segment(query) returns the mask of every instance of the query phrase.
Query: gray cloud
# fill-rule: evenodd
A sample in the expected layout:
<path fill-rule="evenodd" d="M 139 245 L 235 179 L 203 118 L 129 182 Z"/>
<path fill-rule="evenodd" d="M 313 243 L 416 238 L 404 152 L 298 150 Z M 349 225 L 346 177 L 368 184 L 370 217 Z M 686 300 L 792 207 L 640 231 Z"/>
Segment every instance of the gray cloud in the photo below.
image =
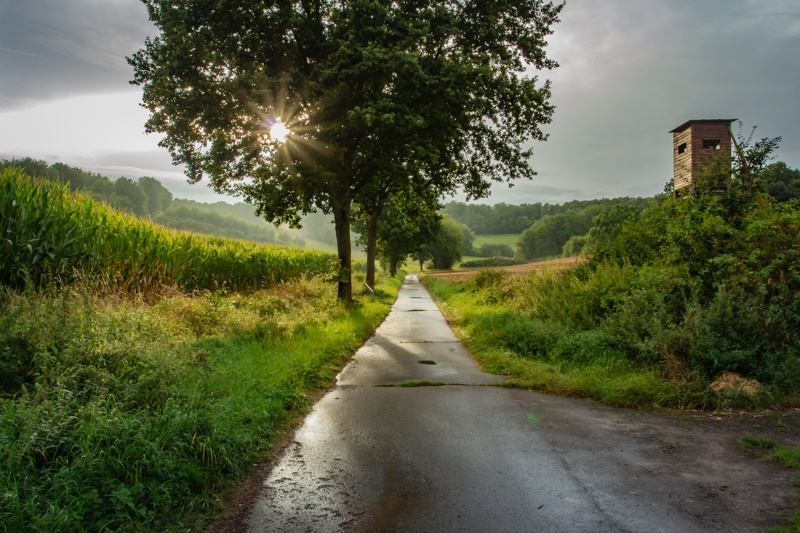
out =
<path fill-rule="evenodd" d="M 651 195 L 661 191 L 672 174 L 671 136 L 667 131 L 691 118 L 740 118 L 747 129 L 757 124 L 756 138 L 783 136 L 778 158 L 797 168 L 800 164 L 800 122 L 795 106 L 800 90 L 800 5 L 795 0 L 777 0 L 767 3 L 754 0 L 719 0 L 699 2 L 642 2 L 638 0 L 569 0 L 551 42 L 550 53 L 562 66 L 554 71 L 539 74 L 553 81 L 553 101 L 557 107 L 548 142 L 536 144 L 532 165 L 540 173 L 536 183 L 567 187 L 578 191 L 574 198 L 608 196 Z M 542 192 L 523 183 L 516 190 L 516 203 L 546 200 Z M 493 198 L 508 195 L 503 187 L 495 187 Z"/>
<path fill-rule="evenodd" d="M 757 136 L 784 137 L 777 157 L 794 167 L 800 167 L 800 122 L 797 111 L 800 80 L 800 4 L 795 0 L 707 0 L 701 1 L 669 0 L 569 0 L 550 42 L 550 54 L 562 67 L 539 75 L 553 80 L 553 102 L 557 107 L 548 142 L 535 144 L 532 166 L 540 174 L 531 182 L 519 182 L 513 189 L 497 184 L 489 201 L 513 203 L 544 201 L 555 202 L 604 196 L 651 195 L 660 192 L 672 173 L 670 129 L 691 118 L 739 117 L 747 128 L 758 124 Z M 132 73 L 124 58 L 142 46 L 146 36 L 157 34 L 139 0 L 2 0 L 0 10 L 0 124 L 2 112 L 68 96 L 127 91 Z M 152 175 L 171 182 L 181 194 L 194 194 L 205 187 L 185 185 L 179 169 L 172 167 L 167 153 L 159 151 L 130 153 L 122 145 L 119 151 L 81 155 L 84 168 L 113 175 Z M 49 159 L 75 163 L 74 155 L 48 146 Z M 140 135 L 141 122 L 123 126 Z"/>
<path fill-rule="evenodd" d="M 127 90 L 132 72 L 124 58 L 143 46 L 145 36 L 157 34 L 155 28 L 148 20 L 145 6 L 136 0 L 4 0 L 0 5 L 0 91 L 0 110 L 24 108 L 38 102 L 87 93 L 103 93 Z"/>

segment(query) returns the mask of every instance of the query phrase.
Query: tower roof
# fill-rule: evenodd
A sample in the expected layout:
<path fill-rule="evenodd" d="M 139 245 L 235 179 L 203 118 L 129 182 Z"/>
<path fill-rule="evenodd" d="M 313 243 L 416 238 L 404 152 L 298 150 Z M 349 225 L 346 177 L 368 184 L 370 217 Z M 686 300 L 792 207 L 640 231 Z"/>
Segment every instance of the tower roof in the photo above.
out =
<path fill-rule="evenodd" d="M 670 131 L 670 133 L 676 133 L 680 132 L 684 130 L 690 126 L 695 123 L 709 123 L 720 122 L 729 124 L 739 119 L 696 119 L 690 120 L 684 123 Z"/>

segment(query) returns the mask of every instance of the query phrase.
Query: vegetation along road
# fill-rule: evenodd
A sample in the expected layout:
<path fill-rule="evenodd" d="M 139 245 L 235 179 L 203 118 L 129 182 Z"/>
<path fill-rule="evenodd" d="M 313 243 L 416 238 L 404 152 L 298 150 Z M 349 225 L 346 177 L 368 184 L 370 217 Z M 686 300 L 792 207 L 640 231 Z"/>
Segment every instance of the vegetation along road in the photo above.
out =
<path fill-rule="evenodd" d="M 482 373 L 415 275 L 408 275 L 388 318 L 339 375 L 336 386 L 323 396 L 275 462 L 248 509 L 218 526 L 220 531 L 755 531 L 786 521 L 798 500 L 789 469 L 779 463 L 755 458 L 736 442 L 755 418 L 688 413 L 633 411 L 592 402 L 503 387 L 503 377 Z M 784 413 L 783 425 L 796 424 L 792 414 Z M 761 424 L 776 423 L 767 416 L 758 419 Z"/>

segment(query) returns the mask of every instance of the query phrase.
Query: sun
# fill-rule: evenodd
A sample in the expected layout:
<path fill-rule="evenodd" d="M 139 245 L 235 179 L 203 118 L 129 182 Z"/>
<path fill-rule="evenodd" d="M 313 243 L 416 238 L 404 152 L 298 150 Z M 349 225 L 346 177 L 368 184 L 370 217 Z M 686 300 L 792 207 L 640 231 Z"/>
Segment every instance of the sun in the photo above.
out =
<path fill-rule="evenodd" d="M 282 122 L 276 121 L 271 127 L 269 131 L 271 137 L 275 140 L 280 143 L 285 143 L 287 139 L 291 132 Z"/>

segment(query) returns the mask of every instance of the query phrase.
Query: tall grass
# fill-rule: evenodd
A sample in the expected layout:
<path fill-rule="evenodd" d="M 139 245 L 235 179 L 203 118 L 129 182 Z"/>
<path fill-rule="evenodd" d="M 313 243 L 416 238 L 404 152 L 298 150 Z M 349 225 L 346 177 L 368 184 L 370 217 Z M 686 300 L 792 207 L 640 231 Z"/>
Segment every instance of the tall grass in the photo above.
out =
<path fill-rule="evenodd" d="M 235 290 L 256 289 L 305 275 L 315 275 L 327 272 L 332 264 L 332 255 L 321 252 L 198 235 L 166 229 L 154 223 L 121 213 L 52 182 L 32 180 L 18 169 L 4 168 L 0 177 L 0 284 L 18 289 L 31 282 L 38 287 L 54 281 L 66 284 L 80 276 L 94 277 L 106 285 L 130 291 L 140 291 L 167 285 L 177 285 L 190 291 L 225 287 Z"/>
<path fill-rule="evenodd" d="M 512 277 L 498 270 L 485 270 L 468 282 L 449 283 L 432 277 L 424 279 L 427 287 L 442 303 L 443 311 L 486 370 L 512 376 L 509 385 L 598 399 L 614 405 L 713 408 L 724 406 L 755 407 L 796 404 L 800 387 L 797 343 L 788 335 L 774 339 L 778 347 L 771 349 L 760 337 L 759 329 L 751 325 L 762 318 L 745 293 L 735 299 L 722 287 L 709 302 L 701 302 L 687 277 L 676 268 L 602 264 L 585 264 L 565 273 L 536 273 Z M 735 372 L 762 385 L 756 394 L 746 394 L 737 389 L 717 391 L 710 387 L 714 379 L 726 372 Z"/>
<path fill-rule="evenodd" d="M 118 293 L 99 296 L 81 283 L 59 290 L 0 291 L 0 362 L 15 373 L 0 391 L 0 530 L 49 532 L 120 531 L 184 531 L 201 528 L 207 514 L 219 511 L 224 491 L 257 461 L 263 460 L 286 427 L 304 412 L 315 390 L 328 386 L 344 361 L 388 313 L 401 279 L 381 281 L 374 304 L 363 294 L 355 295 L 355 304 L 347 306 L 337 301 L 335 286 L 318 278 L 298 280 L 247 293 L 164 294 L 155 305 Z"/>

